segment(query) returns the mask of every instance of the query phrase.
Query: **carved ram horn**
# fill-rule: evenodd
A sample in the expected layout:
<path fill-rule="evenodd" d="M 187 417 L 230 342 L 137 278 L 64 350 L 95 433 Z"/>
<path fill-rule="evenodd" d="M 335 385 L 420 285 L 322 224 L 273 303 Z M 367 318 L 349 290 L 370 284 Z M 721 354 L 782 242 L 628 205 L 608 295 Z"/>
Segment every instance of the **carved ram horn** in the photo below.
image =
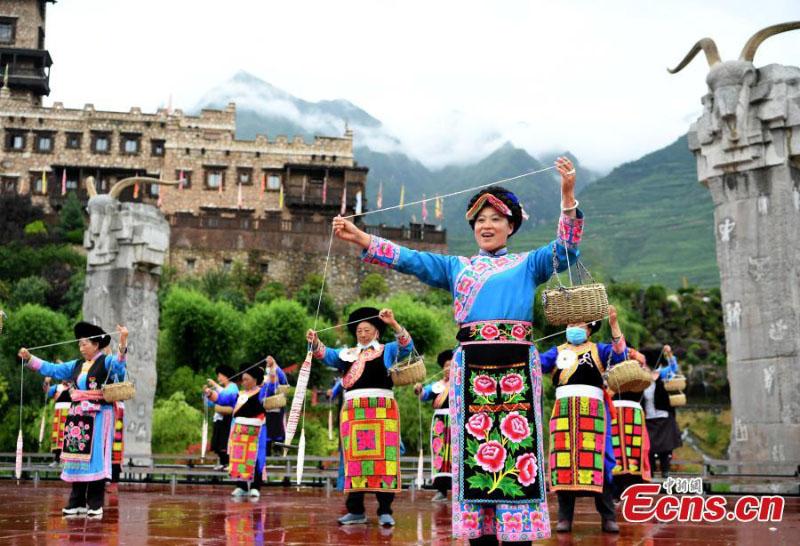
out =
<path fill-rule="evenodd" d="M 114 199 L 118 199 L 122 191 L 126 188 L 134 185 L 138 183 L 145 184 L 155 184 L 169 186 L 177 186 L 180 181 L 166 181 L 157 179 L 150 177 L 138 177 L 132 177 L 121 180 L 114 184 L 110 190 L 108 195 Z"/>
<path fill-rule="evenodd" d="M 755 33 L 746 43 L 738 60 L 744 61 L 753 62 L 754 56 L 759 46 L 768 38 L 777 34 L 793 30 L 800 29 L 800 21 L 791 22 L 778 24 L 767 27 Z"/>
<path fill-rule="evenodd" d="M 85 179 L 85 183 L 89 197 L 93 197 L 97 195 L 95 180 L 93 176 L 89 176 Z"/>
<path fill-rule="evenodd" d="M 673 69 L 667 69 L 669 73 L 674 74 L 678 72 L 688 65 L 701 50 L 704 52 L 710 68 L 721 62 L 721 59 L 715 43 L 712 38 L 703 38 L 698 41 L 686 55 L 682 61 Z"/>

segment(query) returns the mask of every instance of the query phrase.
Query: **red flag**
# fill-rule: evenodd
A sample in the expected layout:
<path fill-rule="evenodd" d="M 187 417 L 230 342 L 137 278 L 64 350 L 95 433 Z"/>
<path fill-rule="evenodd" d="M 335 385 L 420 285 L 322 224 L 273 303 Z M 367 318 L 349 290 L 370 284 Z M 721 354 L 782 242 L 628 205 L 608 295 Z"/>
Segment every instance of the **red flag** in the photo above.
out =
<path fill-rule="evenodd" d="M 322 197 L 322 201 L 324 205 L 326 203 L 327 189 L 327 176 L 325 176 L 323 180 Z"/>
<path fill-rule="evenodd" d="M 422 206 L 422 217 L 423 223 L 427 220 L 428 216 L 426 205 L 426 203 L 423 199 Z"/>
<path fill-rule="evenodd" d="M 62 196 L 66 194 L 66 171 L 64 168 L 62 171 L 62 177 L 61 194 Z"/>
<path fill-rule="evenodd" d="M 222 195 L 223 191 L 223 181 L 224 177 L 223 173 L 218 173 L 220 177 L 219 179 L 219 183 L 218 190 L 219 195 Z"/>
<path fill-rule="evenodd" d="M 238 187 L 238 208 L 241 209 L 243 205 L 242 200 L 242 184 L 240 180 Z"/>
<path fill-rule="evenodd" d="M 266 173 L 262 172 L 262 177 L 261 184 L 259 201 L 262 201 L 264 196 L 265 189 L 266 183 Z"/>
<path fill-rule="evenodd" d="M 378 195 L 377 196 L 376 205 L 378 209 L 382 208 L 382 182 L 380 182 L 379 187 Z"/>
<path fill-rule="evenodd" d="M 346 181 L 345 183 L 342 195 L 341 212 L 339 214 L 344 215 L 346 211 L 347 191 L 347 186 Z"/>
<path fill-rule="evenodd" d="M 139 185 L 137 182 L 134 186 L 133 198 L 136 199 L 138 199 L 139 189 Z"/>
<path fill-rule="evenodd" d="M 180 171 L 179 180 L 179 184 L 178 189 L 181 190 L 183 189 L 184 183 L 184 171 L 182 170 Z"/>

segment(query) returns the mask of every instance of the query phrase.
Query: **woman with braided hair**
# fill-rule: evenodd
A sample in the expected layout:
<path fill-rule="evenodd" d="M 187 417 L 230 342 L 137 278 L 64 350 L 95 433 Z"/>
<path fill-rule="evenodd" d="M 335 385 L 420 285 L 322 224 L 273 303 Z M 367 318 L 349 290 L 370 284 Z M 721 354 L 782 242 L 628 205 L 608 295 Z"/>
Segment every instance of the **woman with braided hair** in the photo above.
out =
<path fill-rule="evenodd" d="M 450 370 L 449 397 L 451 424 L 453 491 L 453 536 L 470 539 L 470 544 L 525 544 L 551 535 L 545 492 L 541 423 L 542 366 L 532 340 L 533 302 L 537 286 L 550 279 L 555 263 L 560 271 L 576 260 L 584 220 L 574 196 L 575 170 L 568 158 L 559 158 L 555 164 L 561 175 L 562 209 L 556 240 L 530 252 L 510 253 L 505 245 L 527 217 L 517 197 L 504 187 L 492 186 L 477 193 L 469 202 L 465 216 L 474 233 L 479 252 L 470 258 L 415 251 L 366 233 L 341 216 L 333 220 L 334 233 L 341 239 L 362 246 L 364 261 L 416 276 L 426 284 L 451 291 L 455 320 L 460 327 Z"/>

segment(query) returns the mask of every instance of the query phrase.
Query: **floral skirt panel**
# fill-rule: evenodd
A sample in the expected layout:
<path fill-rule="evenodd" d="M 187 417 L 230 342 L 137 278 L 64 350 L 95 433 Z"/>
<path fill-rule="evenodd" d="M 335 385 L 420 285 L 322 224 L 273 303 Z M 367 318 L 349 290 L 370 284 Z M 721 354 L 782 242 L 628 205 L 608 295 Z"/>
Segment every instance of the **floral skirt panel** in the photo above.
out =
<path fill-rule="evenodd" d="M 111 458 L 114 421 L 113 406 L 89 401 L 72 402 L 65 424 L 63 446 L 61 457 L 63 468 L 61 476 L 62 480 L 70 482 L 84 482 L 111 479 Z"/>
<path fill-rule="evenodd" d="M 448 477 L 452 476 L 451 438 L 449 409 L 445 408 L 435 410 L 431 423 L 431 481 L 439 477 Z"/>
<path fill-rule="evenodd" d="M 616 464 L 613 470 L 613 476 L 628 474 L 640 476 L 646 481 L 650 481 L 651 477 L 649 463 L 649 440 L 645 420 L 644 411 L 638 402 L 623 400 L 614 400 L 613 403 L 616 409 L 616 418 L 612 418 L 612 442 Z"/>
<path fill-rule="evenodd" d="M 478 323 L 465 324 L 457 335 L 460 345 L 456 351 L 451 369 L 450 396 L 451 432 L 453 440 L 453 533 L 456 538 L 477 538 L 484 535 L 495 535 L 501 541 L 526 541 L 550 537 L 550 527 L 545 495 L 545 475 L 543 471 L 541 420 L 541 367 L 536 350 L 530 342 L 531 328 L 530 323 L 509 321 L 486 321 Z"/>

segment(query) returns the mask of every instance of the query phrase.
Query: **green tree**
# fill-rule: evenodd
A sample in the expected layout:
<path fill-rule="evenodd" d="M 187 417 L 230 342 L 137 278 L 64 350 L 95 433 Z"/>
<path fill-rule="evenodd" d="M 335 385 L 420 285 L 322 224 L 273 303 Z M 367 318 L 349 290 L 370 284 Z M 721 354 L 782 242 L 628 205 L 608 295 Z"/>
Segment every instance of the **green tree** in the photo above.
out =
<path fill-rule="evenodd" d="M 26 238 L 45 238 L 47 235 L 47 228 L 42 220 L 37 220 L 26 225 L 24 229 L 24 233 Z"/>
<path fill-rule="evenodd" d="M 388 293 L 388 286 L 385 277 L 378 273 L 369 273 L 362 281 L 360 285 L 359 292 L 360 297 L 365 298 L 381 298 Z"/>
<path fill-rule="evenodd" d="M 44 305 L 46 302 L 46 296 L 50 289 L 50 285 L 43 278 L 36 276 L 31 276 L 19 280 L 13 284 L 10 296 L 10 302 L 13 307 L 20 307 L 26 304 Z"/>
<path fill-rule="evenodd" d="M 85 214 L 75 192 L 70 192 L 59 214 L 58 231 L 62 238 L 66 241 L 73 244 L 81 244 L 83 241 L 83 233 L 85 229 Z"/>
<path fill-rule="evenodd" d="M 323 282 L 323 275 L 315 274 L 308 275 L 304 284 L 294 293 L 293 297 L 294 301 L 300 303 L 312 316 L 316 316 L 318 306 L 319 304 L 319 316 L 332 322 L 337 320 L 336 306 L 333 299 L 328 292 L 327 284 L 320 300 L 320 293 Z"/>
<path fill-rule="evenodd" d="M 261 289 L 257 292 L 254 299 L 255 303 L 269 303 L 277 299 L 287 299 L 287 290 L 284 284 L 280 282 L 274 281 L 269 283 L 268 283 Z"/>
<path fill-rule="evenodd" d="M 85 289 L 85 270 L 80 270 L 73 274 L 69 279 L 68 287 L 61 301 L 61 305 L 59 311 L 70 317 L 78 317 L 81 313 L 82 309 L 83 297 Z"/>
<path fill-rule="evenodd" d="M 202 433 L 202 412 L 186 402 L 186 398 L 182 392 L 175 392 L 169 398 L 156 401 L 153 413 L 152 444 L 153 451 L 157 453 L 176 454 L 186 453 L 190 445 L 201 441 Z"/>
<path fill-rule="evenodd" d="M 241 357 L 241 345 L 243 341 L 242 315 L 226 302 L 212 302 L 203 294 L 178 287 L 173 287 L 166 298 L 163 307 L 163 325 L 166 331 L 167 344 L 171 359 L 185 363 L 196 371 L 214 367 L 220 363 L 236 361 Z"/>

